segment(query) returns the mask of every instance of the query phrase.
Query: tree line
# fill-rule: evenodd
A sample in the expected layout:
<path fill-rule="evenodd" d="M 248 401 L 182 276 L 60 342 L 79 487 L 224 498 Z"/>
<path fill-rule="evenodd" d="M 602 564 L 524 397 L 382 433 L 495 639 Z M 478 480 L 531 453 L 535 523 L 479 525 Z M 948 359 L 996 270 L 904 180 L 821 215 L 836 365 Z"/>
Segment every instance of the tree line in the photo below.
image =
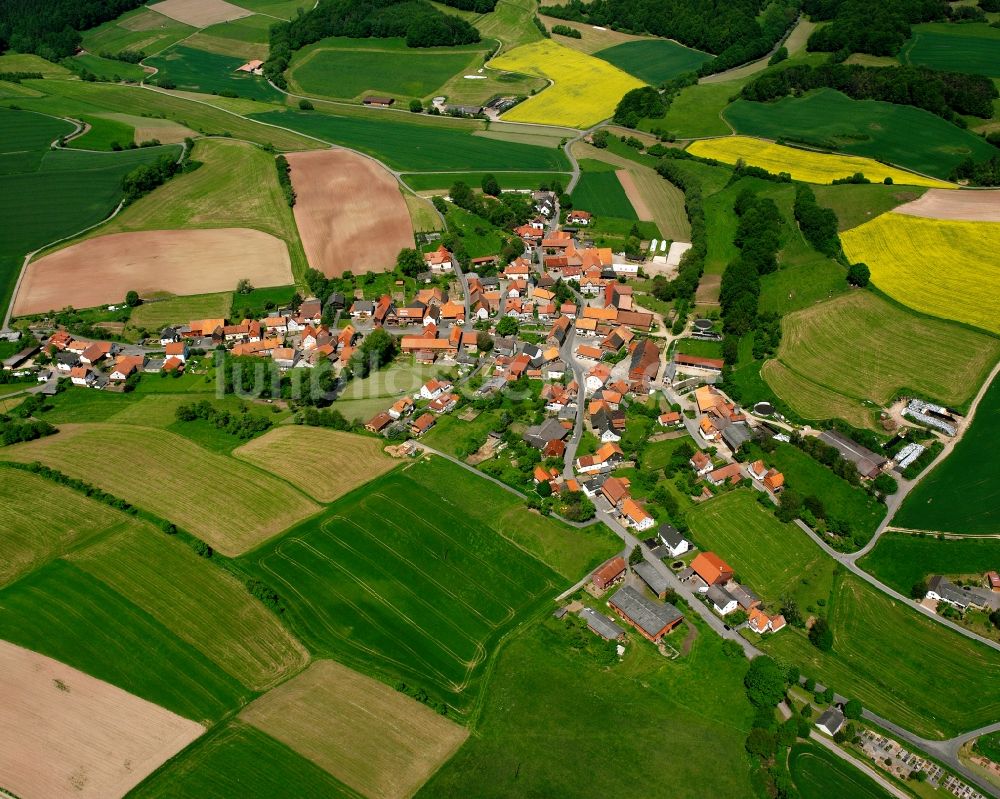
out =
<path fill-rule="evenodd" d="M 142 197 L 167 181 L 182 170 L 182 165 L 171 155 L 167 154 L 160 157 L 153 163 L 140 165 L 123 176 L 121 183 L 125 203 L 129 204 Z"/>
<path fill-rule="evenodd" d="M 230 435 L 243 440 L 248 440 L 270 428 L 273 424 L 272 420 L 260 415 L 249 413 L 248 409 L 244 407 L 241 412 L 236 413 L 217 408 L 206 400 L 193 403 L 183 404 L 177 407 L 175 414 L 178 421 L 185 422 L 190 422 L 201 419 L 208 422 Z"/>
<path fill-rule="evenodd" d="M 683 192 L 685 199 L 685 209 L 691 228 L 691 247 L 681 258 L 677 276 L 673 281 L 661 283 L 653 287 L 655 296 L 662 301 L 677 299 L 692 302 L 704 269 L 704 265 L 707 254 L 707 229 L 702 188 L 699 181 L 692 177 L 676 164 L 664 157 L 655 168 L 661 176 Z"/>
<path fill-rule="evenodd" d="M 873 3 L 862 0 L 805 0 L 803 10 L 814 21 L 830 21 L 828 25 L 819 28 L 811 34 L 806 47 L 811 51 L 844 52 L 862 52 L 876 55 L 891 56 L 897 54 L 906 40 L 911 37 L 911 24 L 947 19 L 950 9 L 945 0 L 883 0 Z"/>
<path fill-rule="evenodd" d="M 279 183 L 286 201 L 289 207 L 294 207 L 296 200 L 296 194 L 292 185 L 290 174 L 290 166 L 285 156 L 279 154 L 275 160 L 276 169 Z"/>
<path fill-rule="evenodd" d="M 0 418 L 0 446 L 8 446 L 14 444 L 37 439 L 57 432 L 56 428 L 47 422 L 41 420 L 23 419 L 18 419 L 4 413 Z"/>
<path fill-rule="evenodd" d="M 826 64 L 817 67 L 799 65 L 783 70 L 765 73 L 747 84 L 741 91 L 741 96 L 747 100 L 765 102 L 797 92 L 820 88 L 832 88 L 854 99 L 869 99 L 921 108 L 964 127 L 963 114 L 990 119 L 993 113 L 992 103 L 1000 94 L 991 80 L 983 76 L 930 70 L 922 67 L 903 66 L 895 67 L 870 67 L 854 64 Z"/>
<path fill-rule="evenodd" d="M 480 42 L 480 32 L 468 22 L 442 12 L 424 0 L 321 0 L 314 8 L 286 22 L 278 22 L 270 28 L 270 54 L 263 68 L 266 77 L 281 88 L 288 88 L 284 75 L 294 52 L 302 47 L 330 36 L 344 36 L 356 38 L 378 38 L 403 37 L 409 47 L 452 46 Z M 468 10 L 492 10 L 497 0 L 445 0 L 445 4 Z"/>
<path fill-rule="evenodd" d="M 8 49 L 24 53 L 33 53 L 52 61 L 74 55 L 82 40 L 80 32 L 99 25 L 141 5 L 144 0 L 19 0 L 0 0 L 0 51 Z"/>

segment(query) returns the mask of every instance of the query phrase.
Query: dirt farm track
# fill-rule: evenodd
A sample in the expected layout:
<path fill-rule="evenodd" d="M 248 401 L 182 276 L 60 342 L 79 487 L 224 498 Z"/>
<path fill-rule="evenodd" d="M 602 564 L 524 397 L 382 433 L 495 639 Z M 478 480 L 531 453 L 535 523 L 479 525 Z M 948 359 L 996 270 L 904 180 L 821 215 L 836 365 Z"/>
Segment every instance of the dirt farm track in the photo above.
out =
<path fill-rule="evenodd" d="M 405 201 L 393 176 L 372 160 L 346 150 L 321 150 L 288 154 L 296 200 L 293 212 L 310 266 L 333 278 L 348 270 L 357 273 L 392 270 L 400 249 L 414 246 L 412 225 Z"/>
<path fill-rule="evenodd" d="M 14 304 L 14 316 L 46 312 L 70 305 L 78 309 L 122 301 L 128 290 L 135 290 L 143 297 L 159 291 L 180 295 L 232 291 L 241 278 L 248 278 L 255 287 L 287 285 L 293 282 L 287 246 L 276 237 L 251 229 L 224 228 L 197 230 L 168 230 L 118 233 L 87 240 L 51 254 L 29 264 Z"/>

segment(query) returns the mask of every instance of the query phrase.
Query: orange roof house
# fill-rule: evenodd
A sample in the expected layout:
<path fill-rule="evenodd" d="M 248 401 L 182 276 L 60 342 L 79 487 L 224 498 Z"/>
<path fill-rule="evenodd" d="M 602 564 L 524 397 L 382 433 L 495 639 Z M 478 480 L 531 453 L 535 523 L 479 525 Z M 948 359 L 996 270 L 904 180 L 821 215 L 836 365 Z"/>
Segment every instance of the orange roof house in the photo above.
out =
<path fill-rule="evenodd" d="M 594 572 L 592 576 L 594 586 L 599 590 L 603 590 L 624 578 L 626 569 L 626 564 L 623 558 L 619 556 L 614 558 Z"/>
<path fill-rule="evenodd" d="M 777 493 L 783 489 L 784 485 L 784 477 L 782 473 L 773 468 L 771 468 L 767 473 L 763 481 L 764 486 L 773 493 Z"/>
<path fill-rule="evenodd" d="M 732 579 L 734 572 L 728 564 L 713 552 L 702 552 L 691 562 L 690 567 L 707 585 L 723 584 Z"/>

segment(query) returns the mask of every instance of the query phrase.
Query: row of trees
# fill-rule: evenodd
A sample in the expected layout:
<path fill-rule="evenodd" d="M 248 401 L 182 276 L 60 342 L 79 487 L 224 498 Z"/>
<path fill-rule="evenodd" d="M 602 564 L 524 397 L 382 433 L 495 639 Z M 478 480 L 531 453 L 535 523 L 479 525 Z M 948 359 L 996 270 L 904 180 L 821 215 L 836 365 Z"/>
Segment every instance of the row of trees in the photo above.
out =
<path fill-rule="evenodd" d="M 835 257 L 842 251 L 838 233 L 838 217 L 833 210 L 819 205 L 810 186 L 800 182 L 796 187 L 796 193 L 793 210 L 800 229 L 808 242 L 818 251 L 830 257 Z"/>
<path fill-rule="evenodd" d="M 140 165 L 123 176 L 121 183 L 126 205 L 133 202 L 163 184 L 182 170 L 182 165 L 171 155 L 163 155 L 153 163 Z"/>
<path fill-rule="evenodd" d="M 20 419 L 7 415 L 0 415 L 0 446 L 6 446 L 32 440 L 55 433 L 57 429 L 47 422 L 40 420 Z"/>
<path fill-rule="evenodd" d="M 922 67 L 903 66 L 895 67 L 871 67 L 843 63 L 817 66 L 797 65 L 784 70 L 766 72 L 746 85 L 740 93 L 744 99 L 763 102 L 782 97 L 794 92 L 822 88 L 833 88 L 854 99 L 870 99 L 918 107 L 961 125 L 960 115 L 971 115 L 986 118 L 992 117 L 992 103 L 1000 94 L 991 80 L 983 76 L 930 70 Z"/>
<path fill-rule="evenodd" d="M 290 174 L 290 166 L 285 156 L 279 154 L 275 160 L 278 179 L 280 185 L 284 196 L 289 207 L 294 207 L 296 200 L 296 194 L 292 185 Z"/>
<path fill-rule="evenodd" d="M 124 13 L 141 5 L 144 0 L 44 0 L 0 0 L 0 51 L 7 49 L 25 53 L 33 53 L 53 61 L 74 55 L 82 40 L 80 32 L 117 17 Z"/>
<path fill-rule="evenodd" d="M 442 12 L 424 0 L 321 0 L 314 8 L 286 22 L 278 22 L 270 28 L 270 55 L 264 66 L 264 75 L 279 87 L 288 88 L 284 74 L 294 52 L 302 47 L 329 36 L 345 36 L 357 38 L 376 38 L 403 37 L 409 47 L 453 46 L 478 42 L 480 38 L 478 30 L 466 21 Z M 496 0 L 445 0 L 447 4 L 478 11 L 481 7 L 491 11 Z"/>
<path fill-rule="evenodd" d="M 655 169 L 664 178 L 683 192 L 685 197 L 685 209 L 691 228 L 691 247 L 681 258 L 677 276 L 673 281 L 653 286 L 656 298 L 666 302 L 676 299 L 692 301 L 702 274 L 707 253 L 707 228 L 702 189 L 700 182 L 668 159 L 664 157 Z"/>
<path fill-rule="evenodd" d="M 1000 186 L 1000 153 L 987 160 L 977 163 L 970 158 L 966 159 L 955 168 L 951 175 L 951 179 L 966 181 L 972 185 L 987 186 Z"/>
<path fill-rule="evenodd" d="M 203 400 L 195 403 L 183 404 L 177 407 L 175 414 L 178 421 L 185 422 L 191 422 L 197 420 L 203 420 L 213 424 L 216 428 L 242 440 L 248 440 L 270 428 L 274 422 L 266 417 L 256 414 L 250 413 L 248 408 L 243 407 L 240 412 L 232 412 L 217 407 L 207 400 Z"/>
<path fill-rule="evenodd" d="M 946 19 L 949 13 L 949 7 L 945 0 L 881 0 L 877 4 L 862 0 L 804 0 L 804 10 L 813 21 L 830 21 L 830 24 L 818 28 L 809 38 L 807 46 L 810 51 L 837 51 L 860 52 L 886 56 L 896 55 L 911 34 L 911 24 Z"/>

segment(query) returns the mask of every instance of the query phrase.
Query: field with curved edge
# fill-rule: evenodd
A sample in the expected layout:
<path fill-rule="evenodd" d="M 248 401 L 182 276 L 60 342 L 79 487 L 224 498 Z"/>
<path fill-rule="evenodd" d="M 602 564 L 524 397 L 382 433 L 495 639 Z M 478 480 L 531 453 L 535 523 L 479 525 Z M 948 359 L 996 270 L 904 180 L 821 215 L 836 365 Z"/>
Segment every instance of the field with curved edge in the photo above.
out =
<path fill-rule="evenodd" d="M 506 121 L 561 125 L 579 128 L 586 128 L 612 116 L 616 105 L 627 91 L 646 85 L 642 81 L 600 59 L 568 48 L 549 40 L 544 40 L 516 48 L 490 61 L 489 66 L 494 69 L 505 69 L 515 72 L 541 76 L 552 80 L 554 85 L 519 104 L 502 116 Z"/>
<path fill-rule="evenodd" d="M 901 63 L 927 67 L 936 70 L 986 75 L 995 78 L 1000 77 L 1000 31 L 985 23 L 964 23 L 959 25 L 946 23 L 930 23 L 912 26 L 912 37 L 904 46 L 898 56 Z"/>
<path fill-rule="evenodd" d="M 889 163 L 930 176 L 947 179 L 953 169 L 968 157 L 978 161 L 990 158 L 995 150 L 984 139 L 927 111 L 910 106 L 873 100 L 854 100 L 832 89 L 821 89 L 796 97 L 785 97 L 768 103 L 752 102 L 740 98 L 724 110 L 723 115 L 738 133 L 774 140 L 783 140 Z M 870 170 L 887 168 L 881 165 L 859 169 L 874 183 L 881 182 L 884 175 Z M 894 182 L 916 185 L 912 175 L 902 180 L 893 175 Z"/>
<path fill-rule="evenodd" d="M 478 694 L 489 652 L 527 611 L 562 582 L 555 573 L 490 527 L 472 522 L 463 504 L 476 502 L 475 496 L 421 488 L 403 470 L 379 478 L 332 505 L 326 513 L 294 528 L 275 542 L 242 559 L 245 567 L 257 573 L 281 595 L 286 608 L 284 619 L 317 656 L 329 656 L 390 683 L 400 678 L 413 687 L 422 687 L 463 714 L 469 711 Z M 423 463 L 408 467 L 420 471 Z"/>
<path fill-rule="evenodd" d="M 852 262 L 862 261 L 870 267 L 872 283 L 900 302 L 921 312 L 966 323 L 1000 334 L 1000 269 L 996 268 L 995 260 L 1000 250 L 1000 223 L 934 220 L 892 213 L 888 213 L 841 235 L 845 253 Z"/>
<path fill-rule="evenodd" d="M 199 49 L 178 45 L 164 53 L 148 59 L 146 63 L 158 70 L 153 82 L 158 84 L 168 80 L 175 88 L 209 94 L 217 94 L 221 92 L 230 92 L 242 97 L 266 101 L 280 101 L 282 95 L 262 77 L 237 70 L 246 61 L 245 57 L 224 55 Z"/>
<path fill-rule="evenodd" d="M 87 481 L 177 524 L 204 540 L 224 554 L 233 555 L 246 551 L 320 509 L 317 505 L 287 483 L 243 462 L 205 450 L 181 436 L 159 429 L 108 424 L 63 425 L 57 435 L 3 449 L 3 458 L 25 462 L 40 461 L 69 475 Z"/>
<path fill-rule="evenodd" d="M 859 561 L 859 565 L 881 581 L 907 596 L 913 585 L 933 575 L 949 575 L 980 576 L 987 571 L 1000 568 L 1000 539 L 990 538 L 939 539 L 935 536 L 923 536 L 889 531 L 881 536 L 875 548 Z"/>
<path fill-rule="evenodd" d="M 384 440 L 340 431 L 296 425 L 282 425 L 234 450 L 233 455 L 286 479 L 320 502 L 330 502 L 395 467 L 399 463 L 383 452 Z M 302 452 L 322 452 L 324 459 L 337 464 L 337 469 L 323 470 L 303 468 L 301 457 Z"/>
<path fill-rule="evenodd" d="M 951 184 L 884 165 L 865 157 L 807 151 L 747 136 L 734 136 L 695 141 L 687 149 L 691 154 L 720 161 L 729 164 L 734 164 L 741 160 L 750 165 L 761 167 L 775 174 L 786 172 L 795 180 L 820 184 L 829 184 L 835 179 L 847 177 L 860 172 L 874 182 L 880 182 L 886 177 L 891 177 L 896 184 L 945 188 L 958 188 Z"/>
<path fill-rule="evenodd" d="M 599 51 L 595 56 L 642 80 L 654 85 L 660 84 L 684 73 L 696 71 L 703 63 L 711 59 L 712 55 L 686 47 L 669 39 L 645 39 L 638 41 L 625 42 Z"/>
<path fill-rule="evenodd" d="M 849 797 L 856 799 L 889 799 L 890 795 L 869 777 L 820 746 L 809 743 L 797 743 L 790 750 L 788 764 L 792 779 L 802 799 L 827 799 L 834 796 Z"/>
<path fill-rule="evenodd" d="M 835 418 L 846 401 L 861 408 L 863 399 L 883 406 L 904 388 L 955 407 L 970 400 L 1000 354 L 1000 343 L 995 338 L 946 322 L 914 315 L 868 291 L 855 291 L 789 315 L 783 319 L 783 335 L 776 360 L 802 380 L 814 384 L 820 391 L 801 398 L 794 384 L 786 385 L 783 370 L 771 371 L 766 363 L 762 373 L 776 394 L 809 419 Z M 822 400 L 824 391 L 831 395 L 828 408 Z"/>
<path fill-rule="evenodd" d="M 916 485 L 893 518 L 892 524 L 905 528 L 971 534 L 1000 534 L 1000 480 L 996 480 L 996 443 L 1000 438 L 1000 378 L 995 378 L 978 406 L 973 421 L 951 453 Z M 992 568 L 1000 568 L 999 562 Z"/>

